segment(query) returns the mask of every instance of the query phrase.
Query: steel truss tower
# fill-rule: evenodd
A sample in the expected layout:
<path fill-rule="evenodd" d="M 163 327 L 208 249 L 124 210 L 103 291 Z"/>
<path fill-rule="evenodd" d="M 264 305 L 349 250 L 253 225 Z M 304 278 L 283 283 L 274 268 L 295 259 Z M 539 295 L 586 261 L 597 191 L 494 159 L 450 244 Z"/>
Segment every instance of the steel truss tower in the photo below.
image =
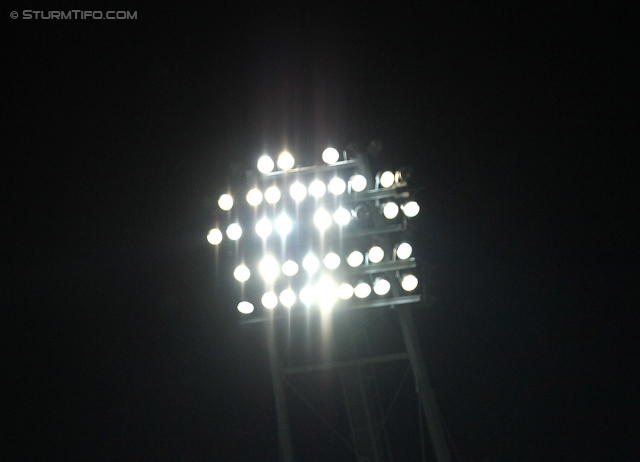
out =
<path fill-rule="evenodd" d="M 281 461 L 314 460 L 295 439 L 303 441 L 315 436 L 305 434 L 305 424 L 314 419 L 328 429 L 325 433 L 359 462 L 415 459 L 418 452 L 409 457 L 402 447 L 403 438 L 393 427 L 406 428 L 406 409 L 394 413 L 399 395 L 406 395 L 407 382 L 412 375 L 419 407 L 417 435 L 428 433 L 436 460 L 448 462 L 451 458 L 441 419 L 425 366 L 412 311 L 428 308 L 433 303 L 429 291 L 430 269 L 412 256 L 411 239 L 416 236 L 410 222 L 420 209 L 402 171 L 372 173 L 367 156 L 357 151 L 344 151 L 342 161 L 337 150 L 327 149 L 322 155 L 327 165 L 295 168 L 293 158 L 289 153 L 280 154 L 277 171 L 273 160 L 264 156 L 258 162 L 259 175 L 248 171 L 247 182 L 252 189 L 246 194 L 247 205 L 230 192 L 221 197 L 219 205 L 227 214 L 226 238 L 236 242 L 237 265 L 233 275 L 241 284 L 239 309 L 244 324 L 264 324 L 277 413 L 280 456 Z M 215 228 L 208 235 L 209 242 L 218 246 L 224 239 L 223 232 Z M 428 432 L 422 430 L 423 416 Z"/>

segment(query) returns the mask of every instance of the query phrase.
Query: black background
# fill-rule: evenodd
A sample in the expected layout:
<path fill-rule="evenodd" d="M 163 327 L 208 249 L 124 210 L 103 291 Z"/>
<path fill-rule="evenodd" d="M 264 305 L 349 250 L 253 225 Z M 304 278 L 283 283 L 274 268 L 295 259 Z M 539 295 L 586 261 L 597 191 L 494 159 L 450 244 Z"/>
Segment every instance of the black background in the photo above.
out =
<path fill-rule="evenodd" d="M 638 290 L 636 115 L 634 104 L 637 44 L 629 13 L 612 7 L 510 5 L 442 7 L 420 2 L 392 8 L 380 2 L 356 5 L 219 6 L 208 9 L 92 6 L 95 10 L 124 9 L 137 12 L 136 20 L 11 20 L 8 13 L 26 6 L 6 7 L 5 108 L 3 179 L 7 222 L 3 262 L 9 278 L 3 278 L 5 421 L 3 450 L 12 459 L 88 459 L 277 460 L 276 418 L 263 334 L 240 327 L 234 299 L 225 288 L 224 269 L 205 237 L 213 216 L 206 204 L 226 187 L 230 168 L 245 168 L 264 150 L 275 154 L 285 146 L 311 164 L 325 147 L 381 140 L 390 165 L 411 165 L 422 192 L 423 256 L 436 266 L 435 307 L 418 320 L 427 363 L 441 408 L 463 460 L 629 460 L 636 459 Z M 41 10 L 85 8 L 47 4 Z"/>

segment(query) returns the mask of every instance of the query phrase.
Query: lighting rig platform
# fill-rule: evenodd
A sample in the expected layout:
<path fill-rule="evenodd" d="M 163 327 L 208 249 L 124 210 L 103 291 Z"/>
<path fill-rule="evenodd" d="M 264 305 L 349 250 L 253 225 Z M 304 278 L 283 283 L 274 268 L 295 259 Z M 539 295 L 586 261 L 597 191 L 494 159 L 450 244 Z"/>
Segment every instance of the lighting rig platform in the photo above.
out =
<path fill-rule="evenodd" d="M 413 229 L 411 221 L 421 212 L 414 189 L 408 184 L 406 172 L 386 170 L 373 175 L 366 155 L 356 150 L 345 150 L 342 154 L 332 147 L 322 153 L 323 165 L 297 167 L 293 156 L 285 150 L 275 160 L 265 153 L 257 161 L 257 170 L 247 172 L 243 190 L 232 188 L 219 197 L 216 225 L 206 238 L 213 246 L 229 246 L 235 260 L 232 272 L 236 282 L 237 308 L 243 324 L 263 323 L 266 327 L 268 348 L 276 403 L 281 460 L 292 461 L 304 448 L 294 446 L 288 402 L 293 399 L 304 403 L 358 461 L 380 461 L 393 459 L 395 449 L 393 432 L 388 430 L 389 407 L 395 400 L 379 374 L 390 364 L 402 364 L 401 369 L 385 369 L 398 379 L 412 370 L 419 399 L 437 460 L 448 461 L 450 457 L 434 395 L 429 383 L 411 312 L 411 307 L 428 308 L 434 300 L 429 293 L 430 268 L 415 257 L 413 246 L 422 238 L 421 229 Z M 305 381 L 294 377 L 322 374 L 336 370 L 335 381 L 342 389 L 345 418 L 336 417 L 336 406 L 311 400 L 299 391 Z M 317 407 L 330 408 L 331 419 Z"/>

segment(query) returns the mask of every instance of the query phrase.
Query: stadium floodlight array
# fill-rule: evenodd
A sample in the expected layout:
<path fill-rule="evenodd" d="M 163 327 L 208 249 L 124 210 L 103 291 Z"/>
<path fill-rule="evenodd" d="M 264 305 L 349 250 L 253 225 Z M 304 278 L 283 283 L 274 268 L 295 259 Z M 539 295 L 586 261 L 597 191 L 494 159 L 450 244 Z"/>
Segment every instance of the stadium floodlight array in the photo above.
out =
<path fill-rule="evenodd" d="M 235 279 L 241 286 L 241 300 L 237 306 L 238 312 L 249 315 L 259 308 L 268 311 L 306 309 L 329 310 L 336 307 L 364 306 L 372 300 L 387 300 L 390 305 L 400 301 L 403 296 L 416 294 L 420 283 L 416 274 L 417 262 L 412 256 L 413 249 L 406 237 L 407 223 L 421 211 L 400 172 L 384 171 L 371 178 L 357 159 L 348 159 L 333 148 L 327 148 L 321 155 L 326 165 L 294 168 L 297 162 L 290 152 L 284 151 L 275 159 L 265 153 L 257 160 L 257 172 L 248 175 L 249 187 L 244 191 L 226 191 L 218 200 L 218 208 L 226 214 L 226 227 L 210 229 L 206 240 L 215 247 L 227 240 L 234 242 L 237 261 L 232 272 Z"/>

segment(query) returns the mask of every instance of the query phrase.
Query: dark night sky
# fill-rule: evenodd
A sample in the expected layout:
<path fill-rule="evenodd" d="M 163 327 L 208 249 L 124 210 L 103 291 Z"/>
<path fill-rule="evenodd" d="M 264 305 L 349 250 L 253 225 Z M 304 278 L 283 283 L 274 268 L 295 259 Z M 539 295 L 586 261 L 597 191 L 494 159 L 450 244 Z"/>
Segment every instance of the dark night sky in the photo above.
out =
<path fill-rule="evenodd" d="M 631 109 L 635 34 L 624 12 L 537 7 L 445 8 L 421 4 L 390 11 L 382 4 L 332 8 L 308 6 L 161 11 L 137 8 L 137 20 L 10 20 L 7 28 L 4 181 L 9 225 L 3 253 L 3 296 L 5 412 L 4 459 L 92 459 L 277 460 L 275 413 L 263 334 L 239 325 L 234 299 L 215 276 L 222 271 L 205 239 L 212 213 L 205 205 L 226 186 L 231 163 L 246 164 L 265 149 L 275 153 L 285 145 L 311 162 L 328 142 L 338 147 L 380 139 L 390 163 L 412 165 L 423 189 L 424 255 L 435 267 L 437 305 L 418 319 L 427 363 L 442 410 L 463 460 L 631 460 L 637 435 L 638 268 L 636 131 L 639 118 Z"/>

